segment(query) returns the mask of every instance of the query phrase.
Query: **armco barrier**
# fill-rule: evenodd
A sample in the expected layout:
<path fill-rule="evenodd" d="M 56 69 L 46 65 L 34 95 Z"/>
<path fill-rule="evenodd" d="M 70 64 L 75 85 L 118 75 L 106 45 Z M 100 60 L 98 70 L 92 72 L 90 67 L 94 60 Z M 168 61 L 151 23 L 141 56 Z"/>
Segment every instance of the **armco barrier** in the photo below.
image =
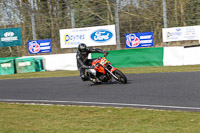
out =
<path fill-rule="evenodd" d="M 119 68 L 122 67 L 136 67 L 153 66 L 163 66 L 163 48 L 161 47 L 159 48 L 147 48 L 133 49 L 121 50 L 109 51 L 108 50 L 109 54 L 107 57 L 107 58 L 113 65 L 114 66 Z M 104 55 L 97 53 L 92 53 L 92 58 L 96 58 Z"/>

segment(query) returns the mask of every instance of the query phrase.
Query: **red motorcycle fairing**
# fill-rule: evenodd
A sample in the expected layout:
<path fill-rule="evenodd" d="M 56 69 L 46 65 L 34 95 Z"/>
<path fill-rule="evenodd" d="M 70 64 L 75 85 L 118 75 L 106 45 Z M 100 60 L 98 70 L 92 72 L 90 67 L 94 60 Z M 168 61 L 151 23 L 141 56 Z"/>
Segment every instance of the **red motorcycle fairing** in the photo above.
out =
<path fill-rule="evenodd" d="M 113 72 L 118 69 L 113 67 L 110 71 Z"/>
<path fill-rule="evenodd" d="M 110 63 L 109 64 L 111 63 L 104 57 L 103 58 L 94 60 L 92 63 L 93 66 L 95 66 L 95 70 L 104 74 L 106 74 L 105 68 L 104 68 L 106 64 Z M 118 68 L 114 68 L 114 67 L 109 71 L 113 71 L 112 72 L 116 70 Z"/>
<path fill-rule="evenodd" d="M 111 65 L 111 63 L 104 57 L 100 58 L 102 57 L 100 57 L 98 58 L 92 62 L 92 66 L 96 67 L 93 69 L 97 71 L 96 72 L 100 73 L 98 74 L 97 74 L 99 79 L 104 82 L 112 81 L 112 77 L 119 82 L 125 84 L 127 83 L 127 79 L 125 75 L 119 70 Z"/>

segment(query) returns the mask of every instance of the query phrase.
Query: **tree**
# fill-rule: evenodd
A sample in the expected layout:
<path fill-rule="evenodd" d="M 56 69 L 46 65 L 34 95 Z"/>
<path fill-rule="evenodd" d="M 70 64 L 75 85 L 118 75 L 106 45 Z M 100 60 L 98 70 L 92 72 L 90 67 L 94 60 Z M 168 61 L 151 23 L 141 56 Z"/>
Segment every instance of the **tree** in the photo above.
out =
<path fill-rule="evenodd" d="M 72 28 L 71 19 L 71 12 L 69 6 L 64 0 L 0 0 L 1 13 L 0 14 L 0 24 L 1 28 L 21 27 L 23 44 L 22 46 L 14 47 L 6 47 L 0 48 L 0 57 L 9 56 L 23 56 L 28 55 L 27 42 L 32 39 L 32 29 L 31 14 L 30 9 L 34 12 L 35 16 L 36 31 L 37 39 L 51 39 L 53 49 L 51 54 L 71 52 L 74 50 L 70 49 L 60 49 L 60 41 L 59 30 Z M 121 48 L 125 48 L 125 34 L 128 33 L 146 32 L 153 31 L 154 33 L 154 43 L 155 47 L 164 46 L 164 44 L 162 41 L 162 37 L 163 19 L 162 0 L 121 0 L 119 7 L 119 18 L 120 32 Z M 76 28 L 81 28 L 86 27 L 106 25 L 115 24 L 115 0 L 67 0 L 75 11 L 75 20 Z M 200 4 L 199 0 L 167 0 L 167 9 L 168 27 L 191 26 L 200 24 Z M 116 47 L 107 46 L 102 48 L 109 50 L 112 49 L 116 49 Z M 31 4 L 33 1 L 33 9 Z"/>

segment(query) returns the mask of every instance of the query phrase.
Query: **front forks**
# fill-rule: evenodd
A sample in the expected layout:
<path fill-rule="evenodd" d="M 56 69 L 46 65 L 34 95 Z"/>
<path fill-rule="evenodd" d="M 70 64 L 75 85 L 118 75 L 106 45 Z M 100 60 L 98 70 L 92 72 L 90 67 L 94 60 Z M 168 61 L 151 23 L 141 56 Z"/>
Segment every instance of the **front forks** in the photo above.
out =
<path fill-rule="evenodd" d="M 117 81 L 118 79 L 118 77 L 114 75 L 111 71 L 106 68 L 104 69 L 111 74 Z"/>

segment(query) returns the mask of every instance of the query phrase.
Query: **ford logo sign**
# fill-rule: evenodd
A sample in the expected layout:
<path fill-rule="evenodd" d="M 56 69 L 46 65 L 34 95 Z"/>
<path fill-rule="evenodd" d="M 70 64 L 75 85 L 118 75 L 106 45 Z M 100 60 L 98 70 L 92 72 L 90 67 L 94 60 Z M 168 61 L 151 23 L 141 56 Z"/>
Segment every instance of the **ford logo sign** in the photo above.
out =
<path fill-rule="evenodd" d="M 99 30 L 95 31 L 95 32 L 91 34 L 91 39 L 97 42 L 104 42 L 109 40 L 113 37 L 113 33 L 107 30 Z"/>

